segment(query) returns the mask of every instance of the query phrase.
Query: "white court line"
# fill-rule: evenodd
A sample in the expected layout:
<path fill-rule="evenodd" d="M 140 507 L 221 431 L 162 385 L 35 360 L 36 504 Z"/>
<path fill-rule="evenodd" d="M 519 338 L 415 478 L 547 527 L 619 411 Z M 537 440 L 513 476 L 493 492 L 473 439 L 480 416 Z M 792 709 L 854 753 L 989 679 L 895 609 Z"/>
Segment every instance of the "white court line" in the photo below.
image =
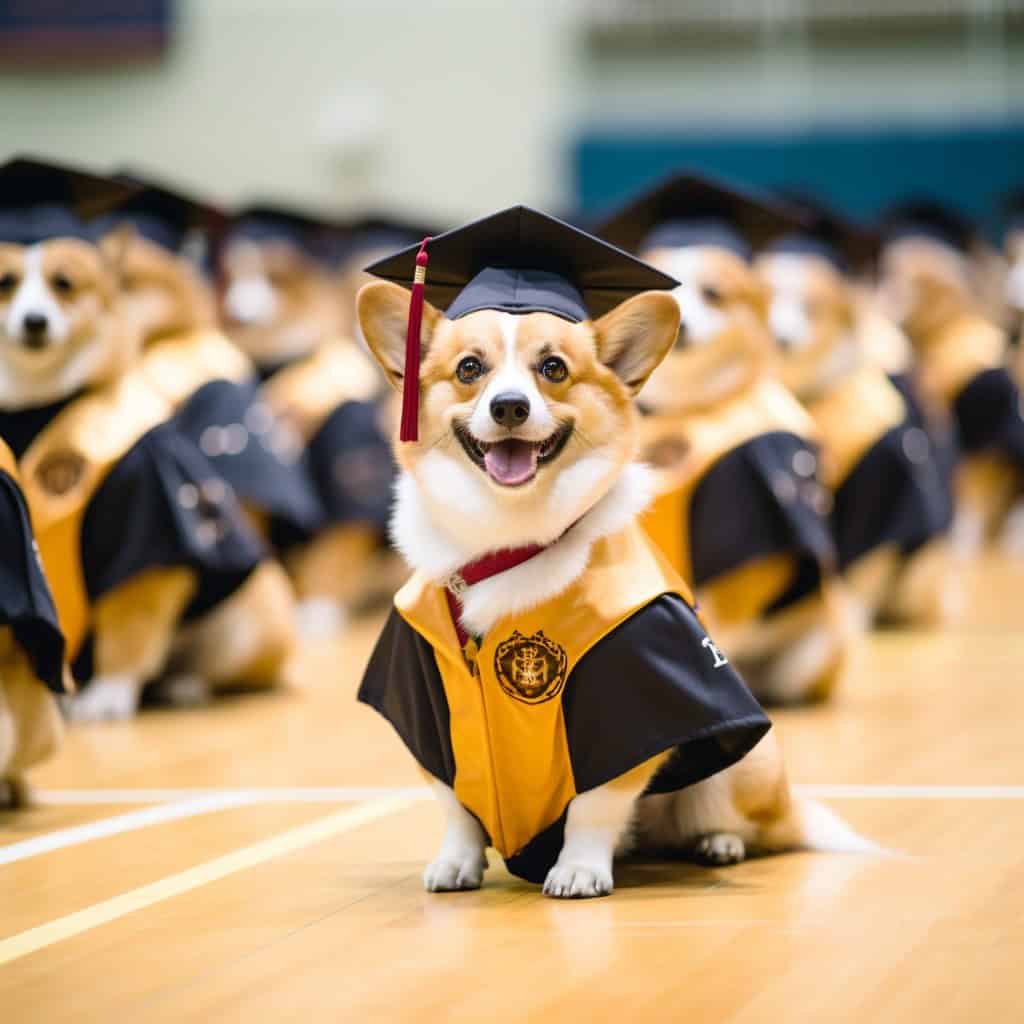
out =
<path fill-rule="evenodd" d="M 829 784 L 794 784 L 794 790 L 804 795 L 825 799 L 908 800 L 1024 800 L 1024 785 L 965 785 Z"/>
<path fill-rule="evenodd" d="M 192 799 L 202 796 L 218 795 L 238 799 L 244 802 L 280 802 L 321 803 L 352 802 L 385 797 L 406 795 L 425 798 L 432 793 L 428 786 L 407 787 L 340 786 L 332 787 L 148 788 L 92 789 L 88 788 L 32 790 L 32 802 L 46 805 L 133 804 L 160 803 Z"/>
<path fill-rule="evenodd" d="M 327 803 L 356 801 L 392 796 L 407 796 L 426 800 L 430 795 L 429 787 L 275 787 L 253 788 L 197 788 L 137 789 L 67 789 L 34 791 L 33 800 L 48 805 L 161 803 L 193 799 L 204 796 L 217 796 L 247 802 Z M 801 794 L 826 799 L 867 799 L 890 800 L 910 799 L 961 800 L 1024 800 L 1024 785 L 866 784 L 797 784 L 792 788 Z"/>
<path fill-rule="evenodd" d="M 30 857 L 94 840 L 141 829 L 154 825 L 258 802 L 241 793 L 214 792 L 187 799 L 167 802 L 146 808 L 56 831 L 0 847 L 0 865 L 13 863 Z"/>
<path fill-rule="evenodd" d="M 366 802 L 331 814 L 196 866 L 15 935 L 0 940 L 0 966 L 125 916 L 237 873 L 304 849 L 402 810 L 414 801 L 408 798 L 393 797 L 389 799 Z"/>

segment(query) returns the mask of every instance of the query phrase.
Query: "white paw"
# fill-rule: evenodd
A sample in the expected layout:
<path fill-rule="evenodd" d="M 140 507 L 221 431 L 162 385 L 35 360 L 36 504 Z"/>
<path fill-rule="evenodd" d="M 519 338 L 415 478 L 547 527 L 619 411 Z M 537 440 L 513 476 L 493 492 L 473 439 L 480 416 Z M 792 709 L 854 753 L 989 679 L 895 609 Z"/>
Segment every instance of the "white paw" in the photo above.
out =
<path fill-rule="evenodd" d="M 695 859 L 700 863 L 708 865 L 725 865 L 738 863 L 744 860 L 746 854 L 744 842 L 741 838 L 735 835 L 726 833 L 712 833 L 699 838 L 694 848 Z"/>
<path fill-rule="evenodd" d="M 430 892 L 448 892 L 478 889 L 481 885 L 486 863 L 484 853 L 474 850 L 461 857 L 452 857 L 441 855 L 428 865 L 423 874 L 423 881 L 426 890 Z"/>
<path fill-rule="evenodd" d="M 550 870 L 545 881 L 543 891 L 545 895 L 558 898 L 588 898 L 609 895 L 613 890 L 613 876 L 607 868 L 578 864 L 556 864 Z"/>
<path fill-rule="evenodd" d="M 109 678 L 98 678 L 69 700 L 67 705 L 68 717 L 73 721 L 119 721 L 131 718 L 137 710 L 141 688 L 134 679 L 111 677 Z"/>
<path fill-rule="evenodd" d="M 156 702 L 180 708 L 195 707 L 210 703 L 212 690 L 209 684 L 203 677 L 192 674 L 180 674 L 153 682 L 147 691 L 147 698 L 151 696 Z"/>
<path fill-rule="evenodd" d="M 310 598 L 299 603 L 296 609 L 296 627 L 301 638 L 307 641 L 319 641 L 331 639 L 343 631 L 347 620 L 345 611 L 337 601 L 329 598 Z"/>

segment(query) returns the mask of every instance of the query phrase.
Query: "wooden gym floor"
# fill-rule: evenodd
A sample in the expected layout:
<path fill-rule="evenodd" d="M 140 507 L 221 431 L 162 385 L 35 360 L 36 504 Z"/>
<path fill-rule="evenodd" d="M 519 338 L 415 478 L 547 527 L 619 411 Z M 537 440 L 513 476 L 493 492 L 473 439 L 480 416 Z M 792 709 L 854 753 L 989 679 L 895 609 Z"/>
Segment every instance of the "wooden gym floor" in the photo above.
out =
<path fill-rule="evenodd" d="M 817 793 L 861 831 L 907 857 L 794 854 L 713 871 L 670 862 L 621 866 L 612 898 L 581 902 L 552 902 L 493 865 L 480 893 L 427 896 L 418 878 L 439 837 L 440 821 L 398 739 L 352 696 L 379 622 L 358 623 L 339 646 L 306 653 L 297 685 L 287 693 L 230 699 L 200 711 L 148 712 L 130 724 L 74 728 L 61 754 L 34 775 L 39 806 L 0 818 L 0 1019 L 11 1024 L 106 1021 L 564 1020 L 945 1022 L 1021 1020 L 1024 985 L 1024 614 L 1024 564 L 989 556 L 970 573 L 971 610 L 966 624 L 943 635 L 881 634 L 871 638 L 855 676 L 833 707 L 776 714 L 794 781 Z"/>

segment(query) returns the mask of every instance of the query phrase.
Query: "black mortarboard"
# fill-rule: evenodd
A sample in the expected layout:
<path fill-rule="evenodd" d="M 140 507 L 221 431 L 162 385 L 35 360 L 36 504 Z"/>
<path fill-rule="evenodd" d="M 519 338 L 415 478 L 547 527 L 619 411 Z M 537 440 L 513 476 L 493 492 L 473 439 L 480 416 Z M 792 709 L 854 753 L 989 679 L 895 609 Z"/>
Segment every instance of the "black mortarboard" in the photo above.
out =
<path fill-rule="evenodd" d="M 30 158 L 15 158 L 0 166 L 0 241 L 28 245 L 57 237 L 90 238 L 86 222 L 123 202 L 136 191 L 134 186 L 67 166 Z"/>
<path fill-rule="evenodd" d="M 768 248 L 772 252 L 816 256 L 829 262 L 841 273 L 869 273 L 876 263 L 880 241 L 877 233 L 840 214 L 817 199 L 797 191 L 784 191 L 782 195 L 787 204 L 805 218 L 805 226 L 775 240 Z"/>
<path fill-rule="evenodd" d="M 1011 232 L 1024 230 L 1024 187 L 1012 191 L 1005 196 L 1001 204 L 1003 219 L 1003 233 L 1007 235 Z"/>
<path fill-rule="evenodd" d="M 689 173 L 670 176 L 619 209 L 595 228 L 597 234 L 624 249 L 637 252 L 658 248 L 677 248 L 691 246 L 712 246 L 729 250 L 746 259 L 773 239 L 797 229 L 802 225 L 801 215 L 768 196 L 714 179 Z"/>
<path fill-rule="evenodd" d="M 880 227 L 881 234 L 886 242 L 893 242 L 903 238 L 922 237 L 938 241 L 962 253 L 970 252 L 978 237 L 976 228 L 967 216 L 947 205 L 932 199 L 911 199 L 892 207 L 884 214 Z"/>
<path fill-rule="evenodd" d="M 141 236 L 177 255 L 182 255 L 200 264 L 211 247 L 215 245 L 229 222 L 226 213 L 216 206 L 163 183 L 147 179 L 132 171 L 119 171 L 116 179 L 135 185 L 138 191 L 112 213 L 102 217 L 98 226 L 100 231 L 108 231 L 119 223 L 129 222 Z M 198 255 L 192 251 L 194 240 L 203 251 Z"/>
<path fill-rule="evenodd" d="M 260 244 L 269 242 L 282 241 L 290 243 L 318 263 L 332 263 L 334 258 L 332 251 L 340 230 L 338 223 L 311 211 L 304 211 L 268 204 L 254 204 L 234 212 L 226 241 L 245 240 Z"/>
<path fill-rule="evenodd" d="M 420 318 L 423 298 L 442 309 L 451 320 L 484 309 L 520 314 L 546 312 L 573 322 L 599 317 L 631 296 L 652 289 L 673 289 L 678 281 L 600 239 L 525 206 L 515 206 L 404 249 L 365 268 L 369 273 L 413 288 L 407 344 L 401 440 L 416 440 Z"/>
<path fill-rule="evenodd" d="M 418 246 L 423 237 L 431 237 L 440 234 L 436 226 L 429 226 L 422 222 L 390 214 L 373 213 L 363 215 L 344 223 L 336 254 L 339 263 L 352 259 L 362 253 L 396 250 L 413 245 Z"/>

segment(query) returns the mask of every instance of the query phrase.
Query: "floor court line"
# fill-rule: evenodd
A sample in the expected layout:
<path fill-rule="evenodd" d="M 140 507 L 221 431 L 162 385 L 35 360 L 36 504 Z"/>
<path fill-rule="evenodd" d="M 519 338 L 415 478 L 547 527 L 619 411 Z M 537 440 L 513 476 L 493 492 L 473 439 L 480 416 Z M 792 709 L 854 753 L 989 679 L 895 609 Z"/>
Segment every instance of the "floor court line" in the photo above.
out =
<path fill-rule="evenodd" d="M 342 787 L 193 788 L 129 789 L 57 789 L 37 791 L 34 795 L 37 802 L 48 805 L 163 803 L 217 795 L 248 802 L 278 802 L 321 803 L 351 802 L 406 794 L 416 799 L 427 799 L 432 795 L 428 787 Z M 1024 800 L 1024 785 L 870 784 L 797 784 L 792 788 L 801 794 L 826 799 L 909 800 Z"/>
<path fill-rule="evenodd" d="M 167 877 L 7 938 L 0 941 L 0 966 L 145 908 L 240 872 L 305 848 L 402 810 L 416 801 L 416 797 L 394 795 L 335 812 L 319 819 Z"/>

